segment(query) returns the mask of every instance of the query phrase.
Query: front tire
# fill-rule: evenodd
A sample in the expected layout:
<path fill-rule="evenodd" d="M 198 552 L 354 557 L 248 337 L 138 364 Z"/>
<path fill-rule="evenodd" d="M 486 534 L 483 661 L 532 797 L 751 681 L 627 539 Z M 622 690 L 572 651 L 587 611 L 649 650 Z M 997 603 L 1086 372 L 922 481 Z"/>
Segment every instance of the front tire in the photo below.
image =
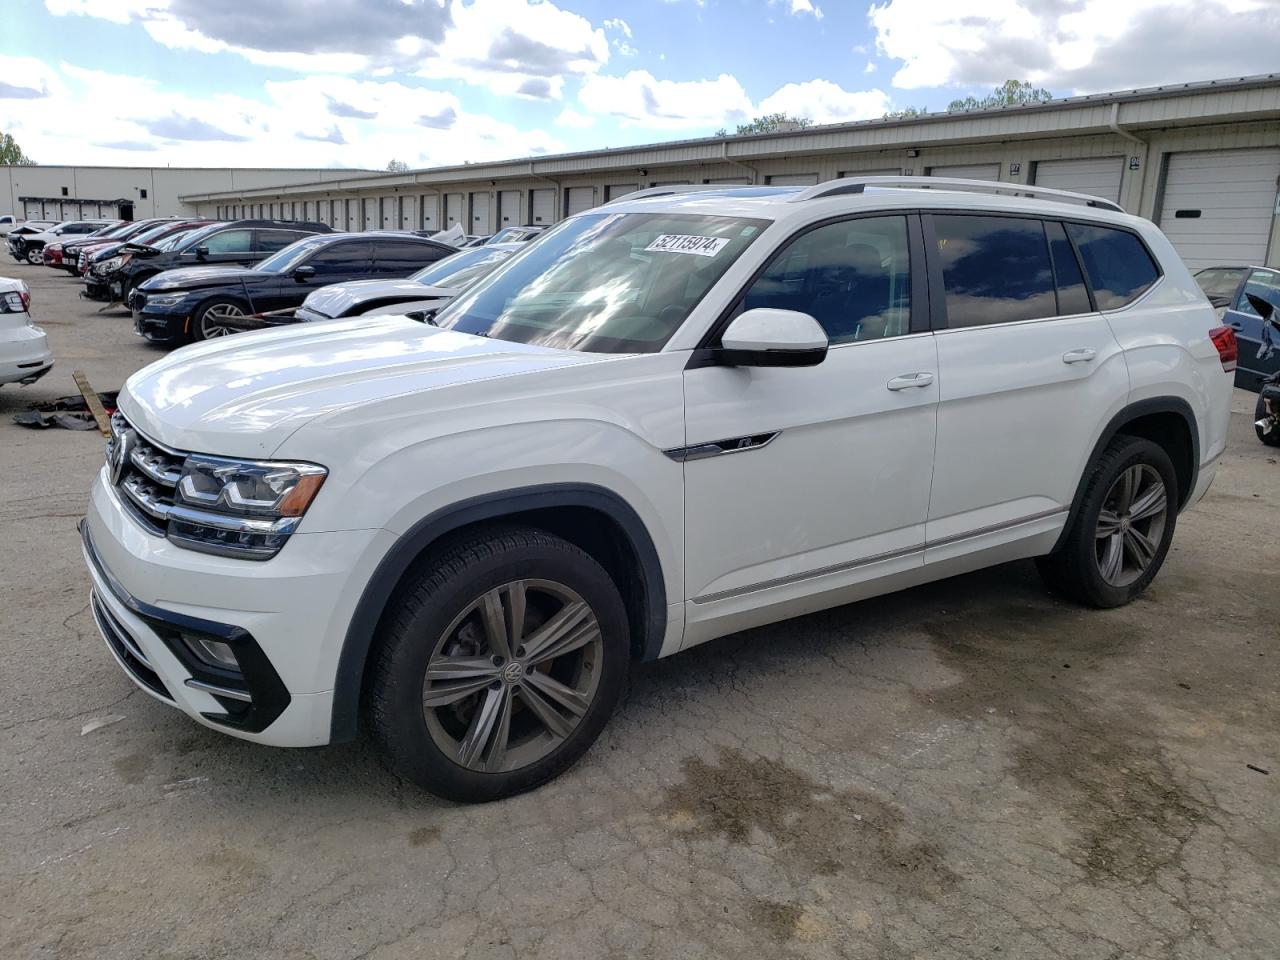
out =
<path fill-rule="evenodd" d="M 1263 444 L 1274 447 L 1280 446 L 1280 423 L 1273 423 L 1270 430 L 1266 432 L 1256 424 L 1260 421 L 1270 419 L 1274 416 L 1267 411 L 1263 395 L 1260 393 L 1256 402 L 1254 414 L 1255 433 Z M 1280 405 L 1280 398 L 1270 400 L 1273 407 Z"/>
<path fill-rule="evenodd" d="M 1051 589 L 1081 603 L 1100 608 L 1118 607 L 1138 597 L 1154 578 L 1165 560 L 1176 524 L 1178 493 L 1176 473 L 1168 454 L 1157 444 L 1142 438 L 1120 435 L 1111 441 L 1096 464 L 1075 519 L 1057 550 L 1036 560 L 1041 575 Z"/>
<path fill-rule="evenodd" d="M 493 527 L 444 547 L 401 592 L 385 620 L 365 704 L 372 731 L 393 771 L 436 795 L 460 802 L 486 802 L 533 789 L 569 769 L 595 741 L 621 697 L 629 664 L 629 631 L 625 608 L 614 582 L 595 560 L 574 545 L 542 531 L 520 527 Z"/>
<path fill-rule="evenodd" d="M 42 250 L 34 247 L 28 247 L 25 252 L 25 256 L 28 263 L 32 265 L 43 265 L 43 257 Z"/>
<path fill-rule="evenodd" d="M 225 321 L 246 316 L 246 312 L 240 303 L 230 298 L 215 298 L 199 306 L 193 315 L 191 332 L 192 340 L 197 342 L 234 334 L 240 331 L 227 325 Z"/>

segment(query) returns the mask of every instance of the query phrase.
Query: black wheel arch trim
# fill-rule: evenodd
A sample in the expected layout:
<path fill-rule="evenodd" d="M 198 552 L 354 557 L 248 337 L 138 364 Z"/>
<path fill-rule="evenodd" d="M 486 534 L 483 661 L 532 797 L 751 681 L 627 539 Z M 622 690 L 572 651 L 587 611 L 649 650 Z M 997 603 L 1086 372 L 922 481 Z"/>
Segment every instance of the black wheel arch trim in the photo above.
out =
<path fill-rule="evenodd" d="M 1197 422 L 1193 409 L 1187 401 L 1177 397 L 1169 396 L 1145 399 L 1128 404 L 1110 419 L 1096 442 L 1080 480 L 1061 534 L 1053 549 L 1057 550 L 1073 525 L 1080 510 L 1089 481 L 1103 452 L 1114 437 L 1123 432 L 1124 426 L 1139 418 L 1159 413 L 1173 413 L 1179 415 L 1186 423 L 1191 441 L 1191 474 L 1186 492 L 1179 504 L 1179 512 L 1187 506 L 1197 484 L 1200 465 L 1200 446 Z"/>
<path fill-rule="evenodd" d="M 641 660 L 656 660 L 667 628 L 667 598 L 662 566 L 652 539 L 642 519 L 625 499 L 607 488 L 588 484 L 546 484 L 479 495 L 443 508 L 412 525 L 388 550 L 365 586 L 346 631 L 336 673 L 330 735 L 331 743 L 353 739 L 357 732 L 364 675 L 378 624 L 401 578 L 423 551 L 450 532 L 475 523 L 497 520 L 531 510 L 562 507 L 583 507 L 597 510 L 611 517 L 626 535 L 638 561 L 644 583 L 645 615 Z"/>

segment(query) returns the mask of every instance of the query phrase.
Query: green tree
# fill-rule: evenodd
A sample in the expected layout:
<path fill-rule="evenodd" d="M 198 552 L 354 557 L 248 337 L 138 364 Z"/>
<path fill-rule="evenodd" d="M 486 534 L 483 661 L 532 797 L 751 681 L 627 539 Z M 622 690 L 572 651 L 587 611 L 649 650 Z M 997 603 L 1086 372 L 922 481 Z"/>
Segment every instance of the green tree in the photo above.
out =
<path fill-rule="evenodd" d="M 410 167 L 406 162 L 395 159 L 391 159 L 387 165 L 386 170 L 393 173 L 403 173 L 409 171 Z"/>
<path fill-rule="evenodd" d="M 993 90 L 991 94 L 980 99 L 971 96 L 951 101 L 947 108 L 948 112 L 975 110 L 1046 101 L 1053 98 L 1053 94 L 1047 89 L 1035 87 L 1029 82 L 1010 79 Z"/>
<path fill-rule="evenodd" d="M 6 132 L 0 135 L 0 165 L 34 165 L 35 161 L 26 156 L 11 134 Z"/>
<path fill-rule="evenodd" d="M 737 125 L 735 135 L 761 134 L 774 133 L 795 129 L 803 129 L 812 125 L 812 119 L 805 117 L 795 117 L 780 112 L 757 117 L 747 123 Z M 727 128 L 721 128 L 715 132 L 715 136 L 729 136 Z"/>
<path fill-rule="evenodd" d="M 887 112 L 883 115 L 883 119 L 889 120 L 896 119 L 910 119 L 926 115 L 928 112 L 927 108 L 910 106 Z"/>

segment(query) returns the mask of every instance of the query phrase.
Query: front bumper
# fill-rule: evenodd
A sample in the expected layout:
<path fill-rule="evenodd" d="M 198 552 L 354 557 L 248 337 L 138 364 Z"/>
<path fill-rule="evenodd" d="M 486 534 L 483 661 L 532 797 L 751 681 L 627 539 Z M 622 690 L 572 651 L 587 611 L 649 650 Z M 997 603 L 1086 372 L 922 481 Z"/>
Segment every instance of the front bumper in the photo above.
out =
<path fill-rule="evenodd" d="M 255 742 L 280 746 L 311 746 L 329 743 L 336 669 L 347 624 L 373 564 L 391 544 L 387 531 L 352 531 L 294 535 L 278 556 L 263 564 L 187 551 L 141 528 L 129 515 L 100 470 L 92 489 L 88 512 L 82 526 L 85 556 L 93 584 L 91 600 L 100 630 L 114 658 L 140 688 L 206 726 Z M 188 631 L 229 644 L 241 666 L 239 674 L 219 674 L 200 661 L 180 635 Z"/>
<path fill-rule="evenodd" d="M 176 312 L 159 312 L 144 305 L 140 307 L 134 305 L 137 301 L 134 294 L 130 294 L 130 303 L 135 330 L 137 334 L 151 341 L 164 343 L 181 342 L 189 338 L 190 330 L 190 313 L 180 309 Z"/>

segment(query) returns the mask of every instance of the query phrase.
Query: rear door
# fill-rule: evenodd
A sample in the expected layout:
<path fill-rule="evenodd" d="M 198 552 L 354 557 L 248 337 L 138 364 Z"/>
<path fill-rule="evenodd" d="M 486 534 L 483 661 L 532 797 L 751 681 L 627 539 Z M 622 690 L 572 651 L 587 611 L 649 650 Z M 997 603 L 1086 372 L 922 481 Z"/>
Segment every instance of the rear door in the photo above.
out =
<path fill-rule="evenodd" d="M 1099 427 L 1128 396 L 1129 380 L 1123 353 L 1104 318 L 1090 300 L 1081 263 L 1061 222 L 1005 215 L 936 213 L 925 217 L 925 238 L 929 249 L 940 382 L 935 470 L 928 517 L 926 563 L 938 562 L 1038 537 L 1050 546 L 1062 526 Z"/>

